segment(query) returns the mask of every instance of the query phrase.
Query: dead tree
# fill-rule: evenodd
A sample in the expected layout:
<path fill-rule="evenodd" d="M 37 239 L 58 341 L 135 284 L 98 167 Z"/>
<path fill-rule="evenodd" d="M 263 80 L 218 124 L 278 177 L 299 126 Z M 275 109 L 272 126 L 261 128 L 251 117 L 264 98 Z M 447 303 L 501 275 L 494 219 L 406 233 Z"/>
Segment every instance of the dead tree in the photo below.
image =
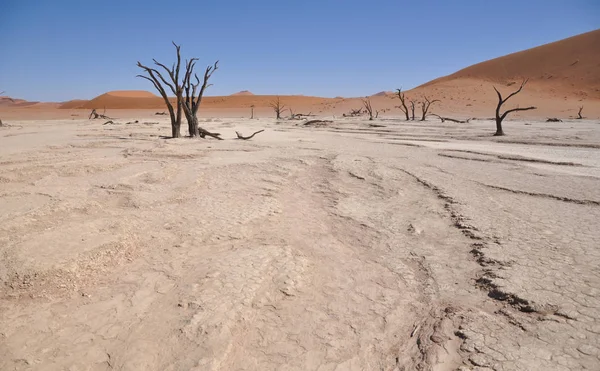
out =
<path fill-rule="evenodd" d="M 408 121 L 410 119 L 407 106 L 406 103 L 406 97 L 401 88 L 399 89 L 397 89 L 397 94 L 401 102 L 401 105 L 396 107 L 400 108 L 405 115 L 406 117 L 406 121 Z"/>
<path fill-rule="evenodd" d="M 237 139 L 244 140 L 248 140 L 255 136 L 255 135 L 260 133 L 264 131 L 264 129 L 253 133 L 252 135 L 248 136 L 244 136 L 240 133 L 236 131 Z"/>
<path fill-rule="evenodd" d="M 251 105 L 250 108 L 251 106 L 251 118 L 249 119 L 254 119 L 254 111 L 255 105 Z"/>
<path fill-rule="evenodd" d="M 580 108 L 579 106 L 578 117 L 575 119 L 583 119 L 582 112 L 582 111 L 584 107 L 585 106 L 581 106 Z"/>
<path fill-rule="evenodd" d="M 433 103 L 440 102 L 440 100 L 434 100 L 430 101 L 426 96 L 424 97 L 425 101 L 423 102 L 421 102 L 422 116 L 422 117 L 420 121 L 425 121 L 426 119 L 427 113 L 430 107 Z"/>
<path fill-rule="evenodd" d="M 411 116 L 413 122 L 415 119 L 415 108 L 416 100 L 412 100 L 410 101 L 411 107 Z"/>
<path fill-rule="evenodd" d="M 146 66 L 137 61 L 137 66 L 145 71 L 147 75 L 138 75 L 136 76 L 150 81 L 161 95 L 167 107 L 170 116 L 172 133 L 172 138 L 177 138 L 181 137 L 180 126 L 181 126 L 183 93 L 182 85 L 179 80 L 181 63 L 180 46 L 172 42 L 176 49 L 177 60 L 170 69 L 164 65 L 153 59 L 155 65 L 159 66 L 167 72 L 169 80 L 168 82 L 157 69 Z M 176 101 L 174 107 L 168 96 L 165 86 L 167 86 L 175 96 Z"/>
<path fill-rule="evenodd" d="M 370 98 L 366 97 L 368 98 L 362 99 L 361 98 L 364 107 L 369 116 L 369 120 L 373 120 L 374 118 L 373 112 L 374 114 L 374 112 Z"/>
<path fill-rule="evenodd" d="M 517 108 L 510 109 L 501 114 L 500 111 L 503 105 L 511 98 L 521 92 L 524 87 L 528 81 L 528 79 L 524 79 L 519 89 L 509 95 L 503 99 L 501 94 L 494 85 L 494 89 L 498 96 L 498 103 L 495 114 L 496 128 L 496 132 L 493 136 L 501 136 L 505 135 L 503 131 L 502 124 L 503 120 L 507 117 L 507 115 L 513 112 L 520 111 L 524 111 L 536 109 L 537 108 L 533 106 L 522 108 L 517 107 Z"/>
<path fill-rule="evenodd" d="M 111 118 L 105 115 L 105 110 L 103 114 L 98 114 L 96 110 L 97 109 L 93 109 L 90 114 L 88 119 L 99 119 L 99 118 L 107 120 L 111 120 Z"/>
<path fill-rule="evenodd" d="M 272 101 L 269 105 L 274 111 L 276 114 L 276 118 L 277 120 L 281 119 L 281 115 L 286 108 L 286 107 L 281 101 L 280 97 L 278 95 L 276 99 L 277 100 Z"/>
<path fill-rule="evenodd" d="M 183 80 L 183 90 L 185 94 L 182 101 L 183 110 L 188 122 L 188 129 L 190 137 L 200 136 L 203 138 L 207 135 L 213 137 L 217 137 L 220 135 L 216 133 L 211 133 L 199 127 L 197 116 L 197 113 L 202 101 L 203 96 L 207 88 L 213 85 L 208 83 L 213 74 L 218 68 L 218 60 L 213 65 L 206 68 L 203 78 L 202 84 L 200 87 L 200 80 L 194 72 L 194 70 L 197 59 L 196 57 L 186 61 L 186 71 Z M 192 82 L 192 75 L 194 75 L 195 83 Z"/>

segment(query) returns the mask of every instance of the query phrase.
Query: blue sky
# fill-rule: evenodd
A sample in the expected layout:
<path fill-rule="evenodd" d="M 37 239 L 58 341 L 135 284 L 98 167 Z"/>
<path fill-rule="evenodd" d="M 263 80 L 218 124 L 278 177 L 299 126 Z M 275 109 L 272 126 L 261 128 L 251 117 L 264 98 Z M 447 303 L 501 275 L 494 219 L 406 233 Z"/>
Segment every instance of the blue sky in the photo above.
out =
<path fill-rule="evenodd" d="M 199 57 L 201 67 L 219 59 L 221 68 L 213 77 L 213 85 L 207 95 L 226 95 L 242 90 L 250 90 L 256 94 L 299 94 L 325 96 L 361 96 L 402 86 L 407 89 L 478 62 L 600 28 L 600 0 L 505 0 L 501 2 L 482 0 L 253 0 L 138 1 L 38 0 L 0 0 L 0 88 L 12 96 L 30 100 L 61 101 L 77 98 L 88 99 L 107 91 L 137 89 L 152 90 L 150 83 L 134 76 L 139 73 L 136 60 L 149 63 L 153 57 L 168 64 L 175 60 L 171 39 L 182 45 L 182 55 Z"/>

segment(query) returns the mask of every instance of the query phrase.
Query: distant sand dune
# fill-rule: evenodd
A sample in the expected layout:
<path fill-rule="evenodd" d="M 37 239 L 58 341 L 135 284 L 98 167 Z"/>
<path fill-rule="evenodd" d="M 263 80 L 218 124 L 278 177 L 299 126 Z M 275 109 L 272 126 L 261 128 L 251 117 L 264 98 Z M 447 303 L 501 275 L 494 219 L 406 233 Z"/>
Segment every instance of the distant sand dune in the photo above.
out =
<path fill-rule="evenodd" d="M 493 86 L 505 93 L 511 92 L 522 79 L 529 78 L 529 82 L 523 92 L 510 101 L 511 106 L 523 104 L 538 106 L 538 110 L 523 113 L 521 117 L 536 117 L 553 116 L 567 118 L 575 115 L 579 106 L 585 106 L 584 113 L 588 118 L 600 117 L 600 29 L 587 33 L 473 65 L 450 75 L 438 78 L 405 92 L 409 98 L 421 101 L 424 96 L 442 101 L 432 106 L 431 112 L 441 114 L 447 113 L 467 117 L 488 117 L 492 115 L 497 99 Z M 165 110 L 163 99 L 150 91 L 124 90 L 108 92 L 90 100 L 76 100 L 50 105 L 0 97 L 1 110 L 27 108 L 37 111 L 58 107 L 64 110 L 95 108 L 141 110 Z M 202 104 L 202 112 L 214 114 L 241 113 L 253 106 L 263 115 L 270 114 L 269 104 L 275 99 L 276 95 L 255 95 L 247 89 L 228 96 L 206 96 Z M 285 105 L 296 112 L 330 115 L 339 115 L 361 107 L 360 98 L 326 98 L 296 95 L 280 97 Z M 394 91 L 382 91 L 371 96 L 373 107 L 383 115 L 401 115 Z M 400 87 L 403 81 L 391 82 L 390 89 Z M 420 108 L 417 104 L 417 113 Z"/>

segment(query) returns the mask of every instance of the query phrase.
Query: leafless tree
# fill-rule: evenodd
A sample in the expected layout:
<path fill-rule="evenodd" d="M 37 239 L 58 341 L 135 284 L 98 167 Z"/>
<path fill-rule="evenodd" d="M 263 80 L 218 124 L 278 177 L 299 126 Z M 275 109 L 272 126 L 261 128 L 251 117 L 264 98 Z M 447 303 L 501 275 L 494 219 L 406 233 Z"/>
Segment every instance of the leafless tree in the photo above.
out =
<path fill-rule="evenodd" d="M 208 135 L 217 139 L 221 139 L 218 133 L 211 133 L 198 126 L 197 114 L 204 92 L 210 85 L 208 82 L 215 70 L 218 69 L 218 60 L 213 66 L 208 66 L 205 72 L 202 85 L 200 85 L 200 80 L 194 72 L 194 69 L 197 58 L 192 58 L 186 62 L 183 78 L 180 81 L 181 73 L 181 55 L 180 51 L 181 47 L 173 42 L 176 50 L 176 62 L 169 68 L 165 65 L 153 59 L 154 64 L 168 74 L 166 79 L 158 69 L 149 67 L 142 64 L 138 61 L 137 66 L 145 71 L 146 75 L 137 75 L 151 82 L 161 95 L 167 107 L 171 119 L 172 137 L 177 138 L 181 137 L 181 123 L 182 113 L 185 114 L 188 124 L 188 130 L 191 137 L 198 136 L 204 137 Z M 171 93 L 175 95 L 175 105 L 169 98 L 165 86 L 169 88 Z M 192 75 L 196 80 L 192 83 Z"/>
<path fill-rule="evenodd" d="M 410 119 L 407 106 L 406 103 L 406 98 L 405 93 L 403 93 L 401 88 L 399 89 L 397 89 L 397 94 L 401 102 L 401 106 L 398 106 L 406 116 L 406 121 L 408 121 Z"/>
<path fill-rule="evenodd" d="M 500 111 L 503 105 L 511 98 L 521 92 L 524 87 L 528 81 L 528 79 L 524 79 L 522 83 L 518 90 L 510 94 L 504 99 L 499 91 L 498 91 L 494 85 L 494 89 L 498 96 L 498 102 L 495 115 L 496 127 L 496 132 L 493 136 L 503 136 L 504 134 L 502 126 L 502 121 L 506 118 L 508 114 L 518 111 L 524 111 L 536 109 L 537 108 L 532 106 L 523 108 L 516 108 L 510 109 L 501 114 Z"/>
<path fill-rule="evenodd" d="M 254 119 L 254 111 L 255 105 L 251 105 L 250 108 L 251 106 L 251 118 L 249 119 Z"/>
<path fill-rule="evenodd" d="M 433 103 L 440 102 L 440 100 L 434 100 L 430 101 L 426 96 L 424 97 L 425 101 L 423 102 L 421 102 L 422 116 L 421 120 L 419 121 L 425 121 L 426 119 L 427 113 L 430 107 Z"/>
<path fill-rule="evenodd" d="M 269 105 L 274 111 L 276 114 L 276 118 L 277 120 L 281 119 L 281 115 L 286 108 L 286 107 L 281 101 L 280 97 L 278 95 L 276 99 L 277 100 L 272 101 Z"/>
<path fill-rule="evenodd" d="M 415 112 L 416 100 L 412 100 L 410 101 L 411 107 L 411 118 L 413 122 L 415 119 Z"/>
<path fill-rule="evenodd" d="M 369 116 L 369 120 L 373 120 L 374 118 L 374 112 L 371 101 L 369 97 L 362 99 L 362 102 L 365 109 Z M 378 112 L 376 112 L 377 117 L 378 116 Z"/>
<path fill-rule="evenodd" d="M 185 115 L 188 122 L 188 130 L 191 137 L 201 136 L 203 138 L 208 135 L 217 139 L 221 139 L 218 133 L 211 133 L 198 126 L 197 113 L 202 101 L 203 96 L 207 88 L 213 85 L 208 83 L 213 74 L 218 68 L 218 60 L 213 65 L 206 68 L 203 78 L 202 85 L 200 85 L 200 80 L 194 72 L 194 70 L 197 59 L 196 57 L 186 61 L 186 71 L 183 78 L 183 90 L 185 94 L 182 101 L 183 109 Z M 194 74 L 195 83 L 191 81 Z"/>
<path fill-rule="evenodd" d="M 584 107 L 585 106 L 580 106 L 582 107 L 579 107 L 578 115 L 577 119 L 583 119 L 582 112 L 582 111 Z"/>
<path fill-rule="evenodd" d="M 137 66 L 145 71 L 147 75 L 138 75 L 136 76 L 150 81 L 161 95 L 168 109 L 171 121 L 172 137 L 177 138 L 181 137 L 180 126 L 181 126 L 183 93 L 182 85 L 179 80 L 181 63 L 180 46 L 172 42 L 176 49 L 177 60 L 170 69 L 164 65 L 153 59 L 155 65 L 159 66 L 167 72 L 170 81 L 167 81 L 157 69 L 146 66 L 137 61 Z M 169 87 L 171 91 L 175 96 L 176 101 L 174 107 L 168 96 L 165 86 Z"/>

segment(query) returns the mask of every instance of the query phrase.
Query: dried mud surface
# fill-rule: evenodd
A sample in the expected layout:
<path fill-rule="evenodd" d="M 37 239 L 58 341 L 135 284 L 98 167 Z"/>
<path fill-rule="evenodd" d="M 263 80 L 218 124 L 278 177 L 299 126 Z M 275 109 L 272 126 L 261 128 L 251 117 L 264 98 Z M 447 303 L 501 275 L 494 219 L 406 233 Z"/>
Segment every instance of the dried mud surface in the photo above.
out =
<path fill-rule="evenodd" d="M 88 120 L 16 121 L 0 132 L 0 370 L 600 370 L 600 227 L 600 125 L 590 120 L 554 124 L 514 121 L 505 123 L 506 138 L 492 138 L 493 122 L 476 120 L 468 124 L 415 123 L 389 119 L 372 122 L 340 119 L 318 128 L 268 120 L 218 119 L 202 124 L 232 140 L 164 139 L 170 130 L 162 117 L 159 125 L 143 124 L 156 118 L 139 118 L 139 124 L 104 125 Z M 233 140 L 236 130 L 246 134 L 264 128 L 265 132 L 248 141 Z"/>

